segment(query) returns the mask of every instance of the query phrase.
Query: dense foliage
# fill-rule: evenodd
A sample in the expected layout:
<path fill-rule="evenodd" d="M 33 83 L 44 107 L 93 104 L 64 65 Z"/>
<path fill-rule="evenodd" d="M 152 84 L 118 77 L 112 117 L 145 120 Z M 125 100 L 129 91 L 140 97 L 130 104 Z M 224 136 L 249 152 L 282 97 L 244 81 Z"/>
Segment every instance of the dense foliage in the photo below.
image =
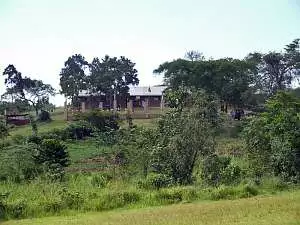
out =
<path fill-rule="evenodd" d="M 41 122 L 47 122 L 51 121 L 51 117 L 49 112 L 44 110 L 41 110 L 41 111 L 38 116 L 38 120 Z"/>
<path fill-rule="evenodd" d="M 219 119 L 216 101 L 212 98 L 201 92 L 196 92 L 187 100 L 192 101 L 192 107 L 188 107 L 183 109 L 177 108 L 169 112 L 160 120 L 158 128 L 159 136 L 158 134 L 159 140 L 155 148 L 153 162 L 153 166 L 156 172 L 167 174 L 175 180 L 173 181 L 183 184 L 192 182 L 192 176 L 194 168 L 199 158 L 207 156 L 213 153 L 215 144 L 214 143 L 215 129 Z"/>
<path fill-rule="evenodd" d="M 300 100 L 291 94 L 283 92 L 279 92 L 269 100 L 266 105 L 267 111 L 252 119 L 246 128 L 244 134 L 249 155 L 257 163 L 253 164 L 258 166 L 261 174 L 267 170 L 272 172 L 276 175 L 280 176 L 287 180 L 300 181 L 300 141 L 300 120 L 299 116 L 300 108 Z"/>
<path fill-rule="evenodd" d="M 103 132 L 111 130 L 115 130 L 119 129 L 118 120 L 118 115 L 110 112 L 109 111 L 97 110 L 98 109 L 84 113 L 78 114 L 76 117 L 77 120 L 83 120 L 89 122 L 89 123 L 100 131 Z"/>

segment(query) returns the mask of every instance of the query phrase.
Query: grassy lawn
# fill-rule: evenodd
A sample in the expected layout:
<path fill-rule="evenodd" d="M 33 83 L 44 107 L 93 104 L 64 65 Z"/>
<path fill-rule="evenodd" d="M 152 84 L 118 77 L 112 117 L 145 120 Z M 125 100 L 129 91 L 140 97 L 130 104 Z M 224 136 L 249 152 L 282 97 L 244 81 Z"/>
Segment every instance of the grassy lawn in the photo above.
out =
<path fill-rule="evenodd" d="M 64 120 L 64 114 L 63 109 L 59 108 L 56 111 L 51 114 L 52 121 L 47 123 L 38 123 L 38 131 L 39 133 L 43 133 L 48 131 L 50 130 L 63 128 L 67 126 L 68 122 Z M 11 137 L 12 136 L 17 135 L 28 136 L 32 134 L 32 129 L 30 125 L 26 125 L 22 126 L 19 126 L 14 128 L 9 132 Z"/>
<path fill-rule="evenodd" d="M 58 129 L 66 127 L 69 122 L 67 122 L 64 118 L 64 112 L 62 108 L 58 108 L 55 112 L 51 113 L 51 115 L 52 121 L 47 123 L 38 123 L 38 132 L 40 133 L 44 133 L 54 129 Z M 26 125 L 22 126 L 18 126 L 10 130 L 10 136 L 18 135 L 27 136 L 31 135 L 32 133 L 32 129 L 30 125 Z M 153 118 L 151 119 L 134 119 L 133 122 L 135 125 L 149 127 L 153 127 L 157 124 L 154 123 L 158 120 Z M 126 121 L 122 121 L 120 125 L 122 126 L 120 127 L 126 127 L 128 126 Z"/>
<path fill-rule="evenodd" d="M 248 225 L 253 225 L 257 224 L 264 225 L 293 225 L 300 224 L 300 191 L 286 192 L 276 196 L 266 197 L 257 197 L 248 199 L 232 200 L 226 200 L 214 202 L 181 204 L 161 207 L 142 209 L 118 210 L 101 213 L 93 213 L 79 214 L 75 216 L 57 217 L 48 217 L 36 219 L 30 219 L 15 221 L 9 221 L 2 224 L 4 225 L 25 225 L 35 224 L 64 225 L 79 224 L 83 225 L 118 224 L 128 225 L 135 224 L 141 225 L 146 224 L 159 224 L 163 225 L 180 224 L 204 224 L 235 225 L 239 224 Z"/>

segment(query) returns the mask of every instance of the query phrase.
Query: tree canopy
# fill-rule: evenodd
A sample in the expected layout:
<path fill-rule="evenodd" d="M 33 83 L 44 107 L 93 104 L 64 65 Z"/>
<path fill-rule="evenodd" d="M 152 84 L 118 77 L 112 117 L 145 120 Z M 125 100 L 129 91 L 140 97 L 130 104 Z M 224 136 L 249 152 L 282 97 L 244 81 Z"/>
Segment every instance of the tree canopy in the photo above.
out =
<path fill-rule="evenodd" d="M 74 101 L 74 97 L 77 97 L 82 90 L 86 90 L 87 88 L 86 70 L 88 69 L 88 63 L 85 59 L 81 54 L 75 54 L 68 58 L 68 59 L 65 63 L 60 73 L 60 79 L 61 93 L 65 95 L 67 97 L 71 97 Z"/>
<path fill-rule="evenodd" d="M 295 39 L 292 43 L 286 46 L 283 52 L 270 52 L 266 54 L 259 53 L 257 52 L 249 54 L 246 59 L 255 66 L 256 81 L 256 85 L 260 91 L 268 94 L 269 95 L 275 94 L 279 90 L 284 90 L 292 85 L 294 80 L 299 79 L 300 75 L 300 39 Z"/>
<path fill-rule="evenodd" d="M 195 51 L 191 51 L 186 54 L 186 59 L 179 59 L 161 64 L 153 73 L 163 73 L 165 83 L 172 89 L 177 89 L 182 86 L 199 89 L 203 89 L 209 93 L 213 93 L 217 95 L 223 103 L 235 106 L 236 107 L 245 105 L 258 104 L 259 101 L 266 100 L 264 96 L 273 95 L 279 90 L 284 90 L 290 87 L 296 79 L 300 78 L 300 54 L 299 47 L 300 39 L 296 39 L 290 44 L 286 46 L 283 52 L 271 52 L 266 54 L 258 53 L 252 53 L 243 59 L 224 58 L 218 59 L 212 59 L 206 60 L 201 53 Z"/>
<path fill-rule="evenodd" d="M 98 60 L 100 59 L 95 57 L 90 65 L 90 71 L 91 73 L 89 78 L 90 82 L 90 85 L 94 91 L 101 92 L 108 94 L 114 94 L 112 93 L 121 94 L 127 94 L 129 89 L 128 85 L 136 85 L 140 82 L 137 76 L 137 71 L 135 68 L 135 64 L 129 59 L 123 56 L 119 58 L 106 55 L 102 60 Z"/>
<path fill-rule="evenodd" d="M 49 103 L 49 96 L 55 95 L 55 89 L 49 84 L 44 84 L 43 81 L 39 80 L 32 79 L 28 77 L 23 77 L 21 73 L 16 69 L 14 65 L 10 65 L 4 69 L 3 75 L 6 76 L 5 80 L 6 88 L 7 86 L 6 93 L 2 96 L 6 97 L 9 96 L 13 96 L 13 101 L 25 101 L 31 104 L 34 108 L 38 115 L 38 110 L 42 109 L 44 105 Z"/>
<path fill-rule="evenodd" d="M 182 59 L 178 59 L 174 61 L 165 63 L 159 66 L 158 69 L 154 70 L 154 73 L 164 73 L 164 77 L 165 83 L 174 89 L 178 89 L 178 87 L 183 86 L 199 89 L 203 89 L 209 93 L 217 94 L 220 99 L 229 104 L 236 105 L 241 105 L 242 103 L 243 94 L 248 90 L 253 81 L 252 70 L 252 64 L 246 62 L 248 61 L 229 58 L 223 58 L 225 59 L 212 60 L 190 61 Z"/>

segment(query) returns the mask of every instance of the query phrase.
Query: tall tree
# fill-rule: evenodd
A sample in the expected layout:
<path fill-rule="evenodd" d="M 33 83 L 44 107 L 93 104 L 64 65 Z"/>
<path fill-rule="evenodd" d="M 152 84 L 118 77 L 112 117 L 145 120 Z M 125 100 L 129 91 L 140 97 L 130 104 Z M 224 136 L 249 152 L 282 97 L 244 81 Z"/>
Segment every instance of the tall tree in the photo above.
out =
<path fill-rule="evenodd" d="M 88 63 L 83 56 L 79 54 L 75 54 L 68 58 L 64 65 L 65 67 L 61 69 L 60 75 L 60 79 L 61 93 L 63 94 L 67 97 L 71 98 L 73 103 L 75 103 L 80 92 L 87 89 L 87 83 L 85 71 L 88 69 Z"/>
<path fill-rule="evenodd" d="M 137 76 L 137 71 L 135 68 L 135 63 L 123 56 L 119 58 L 115 57 L 109 57 L 107 54 L 101 61 L 95 57 L 90 66 L 91 76 L 90 74 L 89 80 L 91 86 L 94 91 L 101 92 L 111 96 L 111 99 L 114 99 L 114 103 L 113 106 L 116 110 L 116 95 L 124 95 L 128 94 L 129 89 L 129 85 L 136 85 L 140 82 Z"/>
<path fill-rule="evenodd" d="M 279 90 L 283 90 L 291 86 L 294 80 L 299 79 L 300 75 L 300 39 L 295 39 L 292 43 L 286 46 L 283 52 L 270 52 L 266 54 L 257 53 L 257 52 L 249 54 L 246 58 L 249 62 L 253 63 L 256 67 L 257 82 L 256 83 L 261 92 L 268 93 L 266 94 L 271 95 L 275 93 Z"/>
<path fill-rule="evenodd" d="M 225 105 L 229 104 L 237 106 L 242 104 L 243 93 L 247 91 L 253 81 L 252 64 L 251 64 L 244 60 L 233 59 L 229 58 L 223 58 L 225 59 L 211 60 L 190 61 L 188 60 L 180 59 L 160 65 L 158 69 L 154 70 L 154 73 L 164 73 L 165 83 L 169 85 L 173 89 L 177 89 L 182 86 L 205 90 L 209 93 L 217 94 L 219 98 L 223 101 Z"/>
<path fill-rule="evenodd" d="M 6 88 L 7 86 L 6 92 L 3 96 L 14 96 L 13 101 L 20 100 L 25 101 L 32 104 L 30 105 L 35 109 L 36 115 L 38 115 L 38 111 L 43 108 L 44 104 L 49 102 L 49 96 L 55 95 L 55 90 L 52 86 L 48 84 L 44 84 L 41 80 L 37 80 L 26 77 L 23 78 L 22 74 L 19 72 L 17 70 L 13 65 L 10 65 L 4 70 L 3 75 L 6 76 L 5 80 Z"/>
<path fill-rule="evenodd" d="M 195 61 L 200 60 L 204 60 L 204 58 L 203 53 L 199 52 L 200 51 L 190 50 L 192 51 L 188 51 L 185 55 L 185 58 L 189 59 L 187 60 Z"/>

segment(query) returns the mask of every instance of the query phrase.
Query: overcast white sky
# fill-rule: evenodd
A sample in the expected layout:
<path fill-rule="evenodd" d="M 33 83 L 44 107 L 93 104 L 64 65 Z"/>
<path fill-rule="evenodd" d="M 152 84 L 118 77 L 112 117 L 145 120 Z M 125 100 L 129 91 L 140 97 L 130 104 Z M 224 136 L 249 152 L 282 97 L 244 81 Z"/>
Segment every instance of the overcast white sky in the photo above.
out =
<path fill-rule="evenodd" d="M 76 53 L 80 53 L 90 61 L 95 57 L 102 57 L 106 54 L 113 56 L 123 55 L 135 62 L 138 70 L 141 85 L 150 85 L 159 84 L 163 78 L 151 74 L 153 70 L 161 63 L 184 56 L 185 52 L 192 49 L 202 51 L 205 56 L 214 58 L 225 57 L 234 57 L 241 58 L 250 52 L 256 51 L 267 52 L 273 50 L 280 50 L 294 39 L 300 37 L 300 0 L 165 0 L 5 0 L 0 0 L 0 67 L 1 75 L 7 64 L 14 64 L 19 71 L 24 75 L 43 80 L 59 90 L 59 73 L 68 57 Z M 60 106 L 64 100 L 60 95 L 51 100 Z M 3 78 L 0 74 L 0 94 L 4 91 Z"/>

